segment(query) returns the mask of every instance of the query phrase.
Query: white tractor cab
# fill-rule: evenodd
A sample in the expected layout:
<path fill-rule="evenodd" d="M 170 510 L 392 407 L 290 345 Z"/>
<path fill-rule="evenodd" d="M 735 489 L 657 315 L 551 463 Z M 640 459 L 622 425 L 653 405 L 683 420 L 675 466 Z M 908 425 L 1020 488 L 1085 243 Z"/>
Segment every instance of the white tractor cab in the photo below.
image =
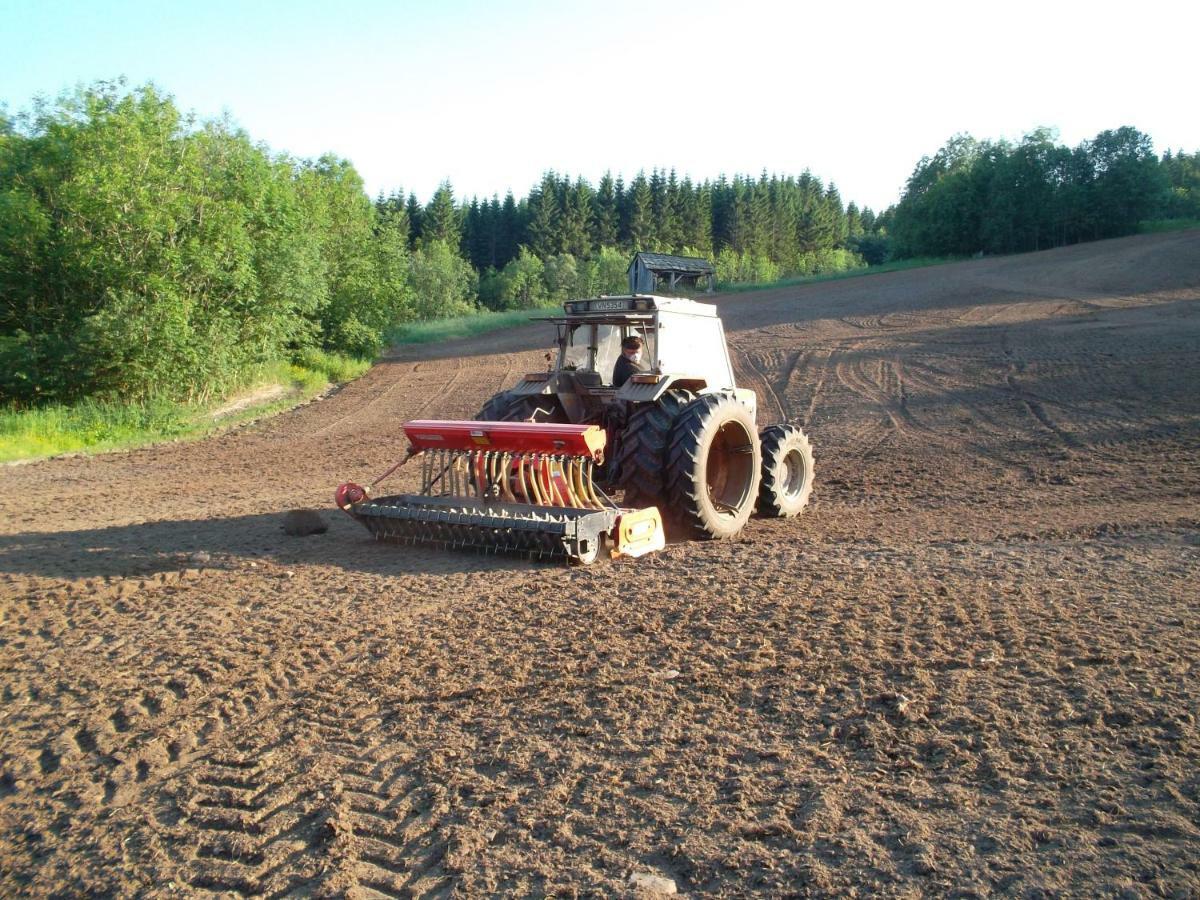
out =
<path fill-rule="evenodd" d="M 731 391 L 754 413 L 756 403 L 754 392 L 736 387 L 721 321 L 715 306 L 687 299 L 649 295 L 625 295 L 565 302 L 563 314 L 540 319 L 556 324 L 558 354 L 548 372 L 527 374 L 510 392 L 515 396 L 556 395 L 568 422 L 596 421 L 599 407 L 616 400 L 625 403 L 655 402 L 669 389 L 682 388 L 698 395 L 722 390 Z M 647 373 L 634 376 L 618 389 L 612 386 L 613 369 L 625 338 L 636 335 L 643 340 L 643 365 L 650 367 Z"/>

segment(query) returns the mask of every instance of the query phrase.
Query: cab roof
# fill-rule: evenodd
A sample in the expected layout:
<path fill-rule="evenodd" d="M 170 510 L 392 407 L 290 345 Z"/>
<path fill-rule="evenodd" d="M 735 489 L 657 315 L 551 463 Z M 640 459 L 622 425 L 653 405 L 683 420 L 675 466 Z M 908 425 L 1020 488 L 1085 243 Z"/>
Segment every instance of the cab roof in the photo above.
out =
<path fill-rule="evenodd" d="M 708 317 L 717 317 L 716 305 L 702 303 L 686 298 L 661 296 L 649 294 L 627 294 L 623 295 L 602 295 L 596 298 L 565 301 L 563 305 L 564 313 L 571 318 L 601 316 L 611 317 L 615 314 L 631 314 L 637 318 L 656 311 Z"/>

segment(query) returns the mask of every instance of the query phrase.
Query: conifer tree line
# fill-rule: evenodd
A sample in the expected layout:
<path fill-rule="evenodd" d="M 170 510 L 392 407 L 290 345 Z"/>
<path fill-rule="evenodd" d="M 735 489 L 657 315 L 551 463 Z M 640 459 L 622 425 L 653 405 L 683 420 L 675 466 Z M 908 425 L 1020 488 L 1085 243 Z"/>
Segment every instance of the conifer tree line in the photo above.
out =
<path fill-rule="evenodd" d="M 625 262 L 636 249 L 710 257 L 716 260 L 720 281 L 770 281 L 782 274 L 804 274 L 834 270 L 882 260 L 883 248 L 874 238 L 884 229 L 884 220 L 869 210 L 843 204 L 835 185 L 826 186 L 809 172 L 796 177 L 762 174 L 757 178 L 740 175 L 697 183 L 670 170 L 652 169 L 650 175 L 640 172 L 626 185 L 622 177 L 607 173 L 595 184 L 549 172 L 519 202 L 511 192 L 501 201 L 498 196 L 456 204 L 451 183 L 443 183 L 423 208 L 415 195 L 397 192 L 377 200 L 378 207 L 404 217 L 413 250 L 430 240 L 442 241 L 461 251 L 485 280 L 482 300 L 503 304 L 510 297 L 487 289 L 488 276 L 521 261 L 523 251 L 544 263 L 567 256 L 575 263 L 599 259 L 605 250 L 618 250 Z"/>
<path fill-rule="evenodd" d="M 458 200 L 447 181 L 425 203 L 400 191 L 371 200 L 351 163 L 330 154 L 311 161 L 273 153 L 226 120 L 201 122 L 179 111 L 172 98 L 150 85 L 130 89 L 122 82 L 98 82 L 11 119 L 0 112 L 0 404 L 28 406 L 93 397 L 203 399 L 221 394 L 257 365 L 320 351 L 371 357 L 396 325 L 494 309 L 521 309 L 627 289 L 626 268 L 635 249 L 712 258 L 721 282 L 772 281 L 787 275 L 835 271 L 898 256 L 1010 252 L 1131 232 L 1146 217 L 1200 218 L 1200 154 L 1153 156 L 1148 137 L 1128 127 L 1105 133 L 1073 150 L 1057 146 L 1041 131 L 1014 146 L 958 138 L 918 165 L 898 206 L 879 214 L 844 203 L 835 186 L 812 175 L 740 175 L 696 182 L 668 168 L 589 181 L 549 172 L 522 197 Z"/>

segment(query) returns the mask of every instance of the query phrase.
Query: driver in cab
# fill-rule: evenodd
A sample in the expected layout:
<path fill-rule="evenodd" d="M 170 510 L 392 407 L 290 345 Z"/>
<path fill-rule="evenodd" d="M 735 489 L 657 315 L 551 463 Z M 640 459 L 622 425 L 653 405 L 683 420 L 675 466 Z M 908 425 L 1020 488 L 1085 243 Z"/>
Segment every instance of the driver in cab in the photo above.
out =
<path fill-rule="evenodd" d="M 649 371 L 649 367 L 642 362 L 642 353 L 643 343 L 641 338 L 637 336 L 631 336 L 624 339 L 621 345 L 622 351 L 614 366 L 612 381 L 613 387 L 619 388 L 634 374 L 645 373 Z"/>

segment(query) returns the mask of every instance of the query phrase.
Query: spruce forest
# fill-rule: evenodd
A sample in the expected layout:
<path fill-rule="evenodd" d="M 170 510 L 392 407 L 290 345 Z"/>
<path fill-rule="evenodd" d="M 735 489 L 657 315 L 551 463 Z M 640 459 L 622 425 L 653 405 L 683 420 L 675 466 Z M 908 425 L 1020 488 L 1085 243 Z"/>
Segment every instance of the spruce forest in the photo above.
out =
<path fill-rule="evenodd" d="M 726 285 L 850 270 L 904 258 L 1017 252 L 1134 233 L 1149 219 L 1200 219 L 1200 153 L 1155 155 L 1150 137 L 1126 126 L 1073 148 L 1058 145 L 1050 132 L 1038 131 L 1015 144 L 958 137 L 917 165 L 897 206 L 878 213 L 843 200 L 836 187 L 812 173 L 741 175 L 696 181 L 667 167 L 639 173 L 628 182 L 606 173 L 595 183 L 549 171 L 524 197 L 457 198 L 447 181 L 425 203 L 401 190 L 371 200 L 351 163 L 330 155 L 311 161 L 273 153 L 227 120 L 198 122 L 152 85 L 131 89 L 119 82 L 94 84 L 0 122 L 0 401 L 12 409 L 98 398 L 197 400 L 222 395 L 250 367 L 317 349 L 369 359 L 398 325 L 492 310 L 535 308 L 573 297 L 625 291 L 628 259 L 636 249 L 709 257 Z"/>

